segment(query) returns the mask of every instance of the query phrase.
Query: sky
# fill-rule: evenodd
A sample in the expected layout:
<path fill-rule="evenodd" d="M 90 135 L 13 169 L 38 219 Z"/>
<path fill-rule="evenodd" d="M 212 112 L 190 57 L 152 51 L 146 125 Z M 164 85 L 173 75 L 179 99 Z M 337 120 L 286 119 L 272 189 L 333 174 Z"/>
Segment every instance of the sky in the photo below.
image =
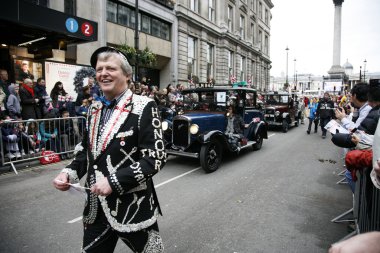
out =
<path fill-rule="evenodd" d="M 271 33 L 270 57 L 272 62 L 271 76 L 278 77 L 286 75 L 286 49 L 288 46 L 288 76 L 292 77 L 296 70 L 298 74 L 327 75 L 327 71 L 332 67 L 333 59 L 334 4 L 332 0 L 272 0 L 274 6 L 271 10 L 272 16 L 270 33 Z M 366 71 L 371 72 L 380 72 L 380 0 L 344 0 L 342 7 L 341 60 L 341 66 L 348 60 L 354 67 L 353 73 L 358 73 L 361 65 L 364 70 L 364 60 L 367 60 L 366 67 Z"/>

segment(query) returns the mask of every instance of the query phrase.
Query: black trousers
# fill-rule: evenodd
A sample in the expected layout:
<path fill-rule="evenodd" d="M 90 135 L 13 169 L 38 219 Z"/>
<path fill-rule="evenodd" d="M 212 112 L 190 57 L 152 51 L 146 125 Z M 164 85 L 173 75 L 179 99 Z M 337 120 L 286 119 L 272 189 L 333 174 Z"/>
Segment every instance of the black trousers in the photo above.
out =
<path fill-rule="evenodd" d="M 134 252 L 155 252 L 159 253 L 164 252 L 162 240 L 160 236 L 157 222 L 145 229 L 135 232 L 119 232 L 113 229 L 112 228 L 106 219 L 101 209 L 99 210 L 101 213 L 93 224 L 84 224 L 83 252 L 96 253 L 110 253 L 114 251 L 119 238 Z"/>
<path fill-rule="evenodd" d="M 309 121 L 308 130 L 310 133 L 311 129 L 313 123 L 314 121 L 314 132 L 317 132 L 319 120 L 311 119 L 309 117 Z"/>
<path fill-rule="evenodd" d="M 326 136 L 326 134 L 327 130 L 325 128 L 326 124 L 332 119 L 329 117 L 327 118 L 320 118 L 320 124 L 322 132 L 322 135 L 325 136 Z"/>

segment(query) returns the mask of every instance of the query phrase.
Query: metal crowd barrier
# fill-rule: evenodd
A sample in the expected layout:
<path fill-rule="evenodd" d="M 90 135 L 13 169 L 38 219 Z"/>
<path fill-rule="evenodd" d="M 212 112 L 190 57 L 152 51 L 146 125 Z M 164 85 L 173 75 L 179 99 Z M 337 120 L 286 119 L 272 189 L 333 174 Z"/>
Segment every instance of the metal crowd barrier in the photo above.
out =
<path fill-rule="evenodd" d="M 77 144 L 81 141 L 85 127 L 85 117 L 81 116 L 79 117 L 58 118 L 31 120 L 5 120 L 0 125 L 0 153 L 2 166 L 10 165 L 15 173 L 18 174 L 18 173 L 14 164 L 38 159 L 44 157 L 41 151 L 48 150 L 54 151 L 62 159 L 70 158 Z"/>
<path fill-rule="evenodd" d="M 355 194 L 354 216 L 357 221 L 357 234 L 373 231 L 380 231 L 380 190 L 374 186 L 370 177 L 370 173 L 373 168 L 366 168 L 358 173 L 357 172 L 358 179 L 355 187 L 357 188 Z"/>

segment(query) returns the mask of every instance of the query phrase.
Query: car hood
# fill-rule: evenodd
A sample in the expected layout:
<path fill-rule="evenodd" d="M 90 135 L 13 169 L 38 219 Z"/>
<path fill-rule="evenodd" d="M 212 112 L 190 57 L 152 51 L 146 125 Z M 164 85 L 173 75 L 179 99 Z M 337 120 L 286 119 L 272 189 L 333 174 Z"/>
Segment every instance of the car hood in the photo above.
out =
<path fill-rule="evenodd" d="M 185 119 L 189 120 L 192 124 L 197 124 L 202 132 L 205 131 L 210 131 L 215 130 L 224 131 L 226 123 L 226 118 L 224 114 L 213 113 L 209 113 L 205 112 L 206 113 L 188 113 L 180 115 L 178 115 L 173 119 Z"/>

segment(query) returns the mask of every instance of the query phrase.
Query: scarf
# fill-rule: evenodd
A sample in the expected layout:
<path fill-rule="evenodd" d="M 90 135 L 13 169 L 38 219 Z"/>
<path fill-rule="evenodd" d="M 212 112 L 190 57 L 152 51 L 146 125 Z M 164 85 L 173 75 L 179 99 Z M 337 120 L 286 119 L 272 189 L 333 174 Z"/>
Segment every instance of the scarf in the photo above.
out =
<path fill-rule="evenodd" d="M 30 87 L 23 83 L 22 86 L 23 88 L 29 92 L 32 96 L 34 99 L 34 89 Z"/>

